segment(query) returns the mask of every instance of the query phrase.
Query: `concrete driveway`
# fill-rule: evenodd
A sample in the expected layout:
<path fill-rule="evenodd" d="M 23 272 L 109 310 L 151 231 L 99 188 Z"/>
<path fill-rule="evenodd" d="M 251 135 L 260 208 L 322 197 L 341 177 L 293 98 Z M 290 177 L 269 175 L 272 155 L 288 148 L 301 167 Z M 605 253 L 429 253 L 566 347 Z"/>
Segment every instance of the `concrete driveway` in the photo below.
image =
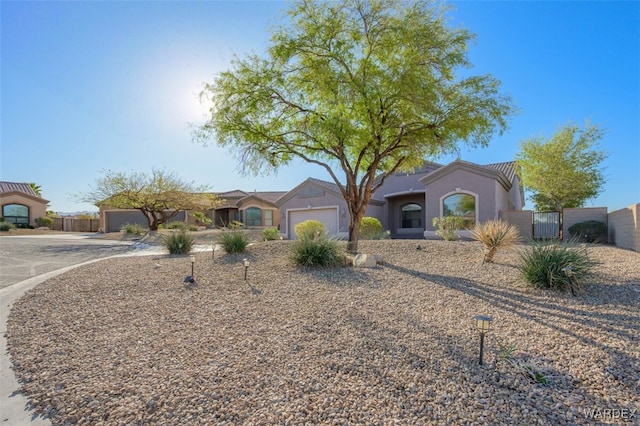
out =
<path fill-rule="evenodd" d="M 77 266 L 108 257 L 122 255 L 138 255 L 162 253 L 162 249 L 133 242 L 105 240 L 92 238 L 94 234 L 66 234 L 55 234 L 20 236 L 0 236 L 0 425 L 7 426 L 34 425 L 51 425 L 50 421 L 34 415 L 28 408 L 28 400 L 19 391 L 20 387 L 13 372 L 7 350 L 6 332 L 8 316 L 13 302 L 29 289 L 54 276 L 67 271 Z"/>
<path fill-rule="evenodd" d="M 132 242 L 107 240 L 93 238 L 94 234 L 86 234 L 71 233 L 67 234 L 52 234 L 21 236 L 0 236 L 0 289 L 33 277 L 69 266 L 92 260 L 118 255 L 126 254 L 136 249 L 138 246 Z"/>

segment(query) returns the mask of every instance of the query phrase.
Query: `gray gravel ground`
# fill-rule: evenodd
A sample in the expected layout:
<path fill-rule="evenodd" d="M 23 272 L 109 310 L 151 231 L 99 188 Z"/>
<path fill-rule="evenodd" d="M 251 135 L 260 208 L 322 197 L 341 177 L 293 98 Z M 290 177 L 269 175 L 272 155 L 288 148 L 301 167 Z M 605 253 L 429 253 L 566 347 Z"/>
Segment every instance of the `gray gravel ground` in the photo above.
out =
<path fill-rule="evenodd" d="M 39 413 L 49 416 L 54 424 L 331 424 L 574 425 L 599 423 L 640 424 L 640 319 L 640 254 L 606 246 L 591 247 L 589 256 L 599 263 L 580 296 L 529 289 L 517 273 L 517 252 L 498 252 L 494 264 L 481 265 L 481 248 L 476 242 L 392 241 L 360 242 L 361 252 L 384 254 L 385 265 L 370 269 L 302 270 L 290 265 L 288 240 L 253 244 L 245 256 L 199 253 L 195 267 L 196 284 L 184 285 L 183 278 L 191 272 L 188 257 L 163 256 L 109 259 L 57 276 L 25 294 L 14 306 L 8 322 L 8 345 L 18 378 Z M 479 337 L 472 317 L 478 313 L 494 317 L 485 344 L 485 365 L 478 366 Z M 246 282 L 244 278 L 243 256 L 251 261 Z"/>

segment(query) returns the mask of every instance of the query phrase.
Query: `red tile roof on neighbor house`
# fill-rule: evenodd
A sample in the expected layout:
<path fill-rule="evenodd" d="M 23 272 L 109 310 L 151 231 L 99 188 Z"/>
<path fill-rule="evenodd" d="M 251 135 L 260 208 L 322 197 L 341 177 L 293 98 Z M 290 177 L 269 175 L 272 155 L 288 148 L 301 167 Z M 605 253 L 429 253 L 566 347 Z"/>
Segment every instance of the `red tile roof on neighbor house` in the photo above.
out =
<path fill-rule="evenodd" d="M 41 198 L 35 192 L 29 184 L 25 183 L 18 183 L 12 182 L 0 181 L 0 194 L 14 192 L 19 192 L 24 193 L 31 196 Z"/>

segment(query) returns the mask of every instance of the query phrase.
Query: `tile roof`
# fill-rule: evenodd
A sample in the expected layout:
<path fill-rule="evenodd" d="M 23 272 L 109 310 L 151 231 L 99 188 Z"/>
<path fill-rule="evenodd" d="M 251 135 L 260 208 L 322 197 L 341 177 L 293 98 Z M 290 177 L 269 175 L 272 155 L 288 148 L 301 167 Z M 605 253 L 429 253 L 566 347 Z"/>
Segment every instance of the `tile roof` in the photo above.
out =
<path fill-rule="evenodd" d="M 315 178 L 308 178 L 307 181 L 314 183 L 319 186 L 323 187 L 328 190 L 340 193 L 340 187 L 336 184 L 333 182 L 326 181 Z"/>
<path fill-rule="evenodd" d="M 0 181 L 0 193 L 19 192 L 24 193 L 28 195 L 40 198 L 31 187 L 28 183 L 18 183 L 12 182 Z"/>
<path fill-rule="evenodd" d="M 491 168 L 503 173 L 505 175 L 509 182 L 513 182 L 514 178 L 516 175 L 516 162 L 512 161 L 510 162 L 494 163 L 492 164 L 484 165 L 484 167 Z"/>

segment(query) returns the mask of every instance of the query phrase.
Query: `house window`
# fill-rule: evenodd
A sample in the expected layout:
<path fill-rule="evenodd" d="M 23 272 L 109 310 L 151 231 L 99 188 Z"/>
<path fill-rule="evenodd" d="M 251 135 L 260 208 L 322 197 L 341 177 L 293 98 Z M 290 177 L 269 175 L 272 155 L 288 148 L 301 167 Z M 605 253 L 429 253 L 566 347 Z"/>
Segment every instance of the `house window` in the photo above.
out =
<path fill-rule="evenodd" d="M 401 228 L 422 228 L 422 208 L 420 205 L 413 203 L 402 206 L 402 219 Z"/>
<path fill-rule="evenodd" d="M 245 210 L 246 221 L 245 226 L 262 226 L 262 209 L 255 207 L 250 207 Z"/>
<path fill-rule="evenodd" d="M 265 210 L 264 213 L 264 225 L 267 226 L 273 226 L 273 211 L 271 210 Z"/>
<path fill-rule="evenodd" d="M 474 196 L 467 194 L 461 194 L 457 193 L 449 196 L 443 199 L 443 216 L 460 216 L 464 218 L 464 229 L 470 229 L 475 226 L 476 210 L 476 201 Z"/>
<path fill-rule="evenodd" d="M 24 205 L 16 204 L 7 204 L 2 207 L 2 216 L 4 217 L 5 221 L 13 223 L 17 225 L 29 225 L 29 207 Z"/>

